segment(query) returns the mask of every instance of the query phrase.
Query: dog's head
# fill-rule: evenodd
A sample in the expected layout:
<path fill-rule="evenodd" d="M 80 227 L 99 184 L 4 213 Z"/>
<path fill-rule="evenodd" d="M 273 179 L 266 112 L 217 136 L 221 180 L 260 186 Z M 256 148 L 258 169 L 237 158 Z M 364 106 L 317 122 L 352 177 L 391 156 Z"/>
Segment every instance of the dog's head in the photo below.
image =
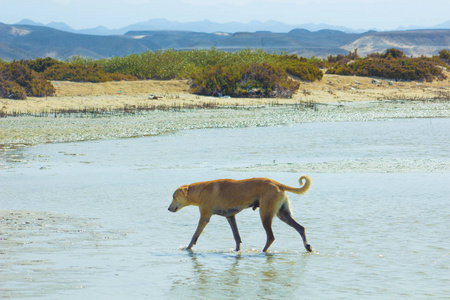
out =
<path fill-rule="evenodd" d="M 180 187 L 173 193 L 173 199 L 168 209 L 168 210 L 172 212 L 176 212 L 177 211 L 185 206 L 189 205 L 187 197 L 188 187 L 187 185 L 184 185 Z"/>

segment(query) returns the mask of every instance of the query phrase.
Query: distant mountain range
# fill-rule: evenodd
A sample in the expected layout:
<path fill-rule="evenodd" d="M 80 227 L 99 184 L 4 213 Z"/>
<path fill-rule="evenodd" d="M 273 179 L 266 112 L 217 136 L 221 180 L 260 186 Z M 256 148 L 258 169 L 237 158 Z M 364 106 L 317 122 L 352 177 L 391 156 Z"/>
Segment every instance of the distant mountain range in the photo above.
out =
<path fill-rule="evenodd" d="M 77 30 L 62 22 L 53 22 L 46 24 L 35 22 L 29 19 L 24 19 L 13 25 L 26 25 L 43 26 L 74 33 L 97 35 L 121 35 L 131 31 L 150 31 L 163 30 L 186 31 L 203 32 L 207 33 L 222 32 L 234 33 L 237 32 L 246 32 L 269 31 L 279 33 L 286 33 L 295 29 L 305 29 L 310 31 L 329 30 L 335 30 L 350 33 L 362 33 L 368 30 L 361 29 L 357 29 L 320 23 L 321 24 L 307 23 L 293 25 L 275 21 L 259 22 L 261 21 L 252 21 L 248 23 L 231 22 L 227 23 L 218 23 L 207 20 L 192 22 L 183 22 L 171 21 L 164 19 L 154 19 L 144 22 L 140 22 L 117 29 L 109 29 L 103 26 L 99 26 L 94 28 Z M 450 21 L 430 27 L 417 26 L 413 26 L 397 28 L 396 30 L 441 29 L 450 29 Z M 374 28 L 373 31 L 379 31 Z"/>
<path fill-rule="evenodd" d="M 64 23 L 50 23 L 54 27 L 59 27 L 60 29 L 51 28 L 46 26 L 26 25 L 11 25 L 0 23 L 0 58 L 8 60 L 19 59 L 30 59 L 47 56 L 59 59 L 65 59 L 74 55 L 79 55 L 95 59 L 127 55 L 150 50 L 173 49 L 179 50 L 194 49 L 208 49 L 212 47 L 227 51 L 259 48 L 271 53 L 276 51 L 291 53 L 306 57 L 326 57 L 330 55 L 345 54 L 358 48 L 358 54 L 363 56 L 370 53 L 383 51 L 388 48 L 396 48 L 402 50 L 408 55 L 428 55 L 437 54 L 440 50 L 450 48 L 450 30 L 445 29 L 380 32 L 372 31 L 360 33 L 326 29 L 315 31 L 303 29 L 293 29 L 287 32 L 260 31 L 235 31 L 213 30 L 213 22 L 208 28 L 203 22 L 204 32 L 183 28 L 183 30 L 148 30 L 146 26 L 144 30 L 129 30 L 121 34 L 117 33 L 113 35 L 98 35 L 76 32 L 70 32 Z M 136 24 L 130 25 L 129 29 L 140 27 Z"/>
<path fill-rule="evenodd" d="M 295 25 L 291 25 L 275 21 L 259 22 L 261 21 L 252 21 L 248 23 L 231 22 L 227 23 L 218 23 L 207 20 L 191 22 L 183 22 L 171 21 L 164 19 L 154 19 L 144 22 L 140 22 L 117 29 L 109 29 L 103 26 L 99 26 L 94 28 L 78 30 L 72 28 L 66 24 L 61 22 L 53 22 L 46 24 L 35 22 L 29 19 L 24 19 L 13 25 L 26 25 L 43 26 L 74 33 L 98 35 L 121 35 L 131 31 L 154 31 L 158 30 L 183 31 L 203 32 L 207 33 L 222 32 L 234 33 L 237 32 L 246 32 L 269 31 L 273 32 L 286 33 L 294 29 L 302 28 L 311 31 L 316 31 L 326 29 L 336 30 L 346 32 L 364 32 L 365 30 L 353 29 L 341 26 L 336 26 L 325 24 L 316 24 L 310 23 Z"/>

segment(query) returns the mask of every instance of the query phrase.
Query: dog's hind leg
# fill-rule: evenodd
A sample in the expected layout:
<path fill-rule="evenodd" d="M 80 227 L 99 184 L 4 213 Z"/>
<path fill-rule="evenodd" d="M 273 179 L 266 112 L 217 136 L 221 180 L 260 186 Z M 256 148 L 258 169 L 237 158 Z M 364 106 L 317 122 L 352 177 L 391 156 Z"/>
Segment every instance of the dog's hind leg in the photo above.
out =
<path fill-rule="evenodd" d="M 277 215 L 281 220 L 292 227 L 298 231 L 302 238 L 304 246 L 307 251 L 311 252 L 312 250 L 311 246 L 308 244 L 305 233 L 305 228 L 296 222 L 292 216 L 289 205 L 289 199 L 288 201 L 286 197 L 286 201 L 283 203 L 278 212 Z"/>
<path fill-rule="evenodd" d="M 199 221 L 198 226 L 195 232 L 189 245 L 186 249 L 187 250 L 191 250 L 192 248 L 196 243 L 200 235 L 205 227 L 208 223 L 210 219 L 208 218 L 201 217 Z"/>
<path fill-rule="evenodd" d="M 228 217 L 227 218 L 233 233 L 234 238 L 236 243 L 236 247 L 235 251 L 239 251 L 240 249 L 240 244 L 242 243 L 238 230 L 236 222 L 235 215 Z"/>
<path fill-rule="evenodd" d="M 267 237 L 266 244 L 263 249 L 263 252 L 266 252 L 275 239 L 274 236 L 271 226 L 272 226 L 273 215 L 261 215 L 261 218 L 263 226 L 266 232 Z"/>
<path fill-rule="evenodd" d="M 263 252 L 266 252 L 275 239 L 272 229 L 272 224 L 273 218 L 275 214 L 278 210 L 277 204 L 281 202 L 276 199 L 281 196 L 275 190 L 270 193 L 266 194 L 260 198 L 260 215 L 263 226 L 266 232 L 267 239 L 266 244 L 263 249 Z"/>

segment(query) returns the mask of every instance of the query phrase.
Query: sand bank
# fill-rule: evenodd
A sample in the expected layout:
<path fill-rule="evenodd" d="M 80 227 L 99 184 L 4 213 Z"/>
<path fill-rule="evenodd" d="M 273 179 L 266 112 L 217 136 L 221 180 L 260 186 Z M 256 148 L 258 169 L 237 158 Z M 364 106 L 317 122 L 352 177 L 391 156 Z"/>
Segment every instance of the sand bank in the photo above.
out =
<path fill-rule="evenodd" d="M 130 109 L 141 107 L 162 106 L 201 106 L 205 104 L 216 106 L 239 106 L 276 104 L 290 104 L 302 102 L 334 103 L 347 102 L 390 100 L 450 98 L 450 78 L 442 81 L 424 82 L 398 82 L 367 77 L 329 75 L 325 75 L 321 81 L 309 83 L 302 82 L 299 91 L 290 99 L 260 98 L 256 99 L 240 98 L 221 98 L 196 95 L 189 93 L 189 82 L 185 80 L 173 80 L 167 81 L 149 80 L 143 81 L 95 83 L 52 82 L 56 89 L 56 97 L 32 98 L 20 101 L 16 100 L 0 99 L 0 114 L 38 114 L 44 112 L 65 111 L 96 110 L 101 111 L 122 110 L 126 107 Z M 150 95 L 156 95 L 158 99 L 151 99 Z M 446 74 L 450 77 L 450 72 Z"/>
<path fill-rule="evenodd" d="M 390 159 L 383 158 L 379 159 L 355 159 L 315 163 L 307 163 L 303 164 L 295 163 L 284 163 L 262 164 L 246 167 L 233 168 L 228 170 L 243 172 L 289 172 L 298 174 L 303 172 L 310 173 L 353 173 L 356 171 L 362 173 L 418 173 L 423 172 L 427 173 L 436 172 L 449 172 L 450 168 L 450 162 L 432 159 Z"/>

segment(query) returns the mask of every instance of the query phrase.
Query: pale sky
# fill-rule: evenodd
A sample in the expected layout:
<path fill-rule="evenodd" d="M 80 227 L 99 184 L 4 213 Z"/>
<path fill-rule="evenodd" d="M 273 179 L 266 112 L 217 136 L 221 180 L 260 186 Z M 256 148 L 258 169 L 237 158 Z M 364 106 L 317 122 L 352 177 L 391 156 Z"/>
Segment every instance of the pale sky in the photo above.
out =
<path fill-rule="evenodd" d="M 359 29 L 368 29 L 389 30 L 396 29 L 401 26 L 431 26 L 450 21 L 450 0 L 261 0 L 257 1 L 251 0 L 0 0 L 0 23 L 12 24 L 26 18 L 46 24 L 50 22 L 63 22 L 76 29 L 83 29 L 95 27 L 101 25 L 111 29 L 116 29 L 132 24 L 160 18 L 181 22 L 198 21 L 207 19 L 218 23 L 235 22 L 247 23 L 254 20 L 263 21 L 276 20 L 287 24 L 322 23 Z"/>

